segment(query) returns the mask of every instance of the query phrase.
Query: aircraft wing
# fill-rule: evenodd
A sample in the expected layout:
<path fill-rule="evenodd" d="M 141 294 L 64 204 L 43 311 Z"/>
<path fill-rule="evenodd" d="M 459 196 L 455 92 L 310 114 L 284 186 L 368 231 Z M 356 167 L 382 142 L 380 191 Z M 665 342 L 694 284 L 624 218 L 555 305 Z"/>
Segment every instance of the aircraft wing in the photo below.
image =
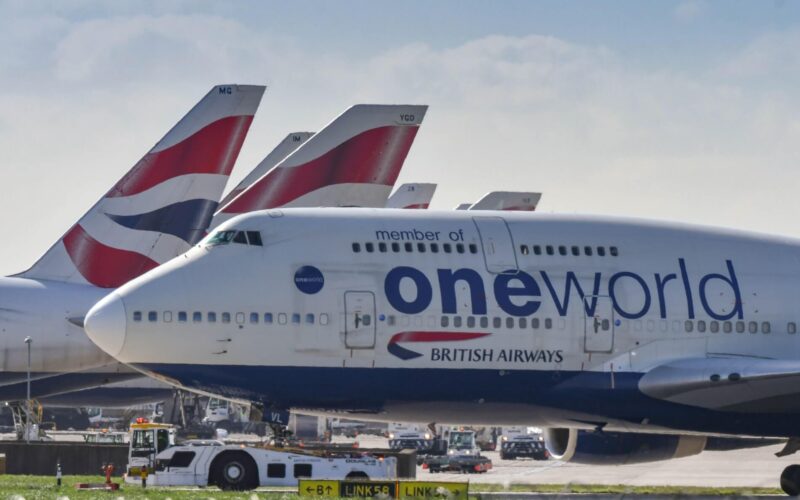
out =
<path fill-rule="evenodd" d="M 639 382 L 639 389 L 648 396 L 681 404 L 721 411 L 761 413 L 800 411 L 800 360 L 785 360 L 739 357 L 720 357 L 677 360 L 656 367 L 645 374 Z"/>

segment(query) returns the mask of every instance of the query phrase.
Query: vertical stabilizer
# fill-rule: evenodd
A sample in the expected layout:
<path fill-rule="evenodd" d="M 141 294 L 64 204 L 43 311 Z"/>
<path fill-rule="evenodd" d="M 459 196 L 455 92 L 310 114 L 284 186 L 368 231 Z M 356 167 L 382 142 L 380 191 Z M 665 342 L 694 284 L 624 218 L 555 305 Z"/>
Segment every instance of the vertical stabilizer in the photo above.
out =
<path fill-rule="evenodd" d="M 220 201 L 220 207 L 224 206 L 253 183 L 294 151 L 314 134 L 313 132 L 291 132 L 235 187 Z"/>
<path fill-rule="evenodd" d="M 386 208 L 417 209 L 427 209 L 435 192 L 437 185 L 430 183 L 406 183 L 397 188 L 387 201 Z"/>
<path fill-rule="evenodd" d="M 279 207 L 361 206 L 366 207 L 384 207 L 427 109 L 425 105 L 356 105 L 349 108 L 272 169 L 252 184 L 215 214 L 211 228 L 240 213 Z"/>
<path fill-rule="evenodd" d="M 477 202 L 469 207 L 468 210 L 493 210 L 516 211 L 534 211 L 536 208 L 541 198 L 541 193 L 529 192 L 496 191 L 488 193 Z"/>
<path fill-rule="evenodd" d="M 261 86 L 239 85 L 221 85 L 215 87 L 182 119 L 58 241 L 31 268 L 20 275 L 24 277 L 87 284 L 107 288 L 117 287 L 187 250 L 202 237 L 216 208 L 265 89 Z"/>

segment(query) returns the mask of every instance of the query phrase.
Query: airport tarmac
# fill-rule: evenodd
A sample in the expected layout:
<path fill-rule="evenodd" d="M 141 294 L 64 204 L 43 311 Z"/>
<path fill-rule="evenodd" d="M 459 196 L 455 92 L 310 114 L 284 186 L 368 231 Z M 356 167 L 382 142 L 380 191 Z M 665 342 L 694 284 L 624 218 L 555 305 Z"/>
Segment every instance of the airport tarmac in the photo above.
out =
<path fill-rule="evenodd" d="M 546 484 L 577 484 L 651 486 L 747 487 L 779 488 L 779 476 L 786 466 L 800 462 L 800 454 L 778 458 L 774 454 L 781 449 L 782 445 L 752 449 L 721 452 L 704 452 L 695 456 L 652 463 L 616 466 L 582 465 L 556 461 L 512 460 L 500 460 L 498 452 L 484 452 L 493 461 L 493 469 L 486 473 L 469 475 L 470 482 L 500 484 L 504 485 L 533 483 Z M 417 475 L 419 479 L 430 478 L 438 480 L 464 480 L 465 475 L 453 473 L 431 473 L 418 466 Z M 360 436 L 358 440 L 361 447 L 386 447 L 387 443 L 385 439 L 372 436 Z"/>

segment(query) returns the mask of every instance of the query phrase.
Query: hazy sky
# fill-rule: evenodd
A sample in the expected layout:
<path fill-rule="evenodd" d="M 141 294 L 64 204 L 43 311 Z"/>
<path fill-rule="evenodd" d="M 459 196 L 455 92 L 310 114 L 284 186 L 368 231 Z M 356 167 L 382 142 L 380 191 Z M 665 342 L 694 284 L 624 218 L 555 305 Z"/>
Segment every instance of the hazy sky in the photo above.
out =
<path fill-rule="evenodd" d="M 215 1 L 89 2 L 0 1 L 0 224 L 6 236 L 0 249 L 0 272 L 8 274 L 28 268 L 214 84 L 222 83 L 263 83 L 269 85 L 231 180 L 234 185 L 290 130 L 316 130 L 350 105 L 359 102 L 429 104 L 430 108 L 399 181 L 436 182 L 440 185 L 432 206 L 445 209 L 478 198 L 489 189 L 543 190 L 543 211 L 623 214 L 728 226 L 799 236 L 800 136 L 800 2 L 712 1 L 422 1 L 250 2 Z"/>

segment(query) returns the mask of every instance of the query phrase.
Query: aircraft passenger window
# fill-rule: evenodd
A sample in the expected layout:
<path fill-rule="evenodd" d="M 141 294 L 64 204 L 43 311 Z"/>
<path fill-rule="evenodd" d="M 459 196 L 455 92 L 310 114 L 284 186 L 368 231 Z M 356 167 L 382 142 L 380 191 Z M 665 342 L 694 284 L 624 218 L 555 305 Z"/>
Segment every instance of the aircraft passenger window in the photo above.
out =
<path fill-rule="evenodd" d="M 739 333 L 743 333 L 745 330 L 745 323 L 742 321 L 737 321 L 736 324 L 736 332 Z"/>
<path fill-rule="evenodd" d="M 616 257 L 618 256 L 618 248 L 614 246 L 613 246 L 609 248 L 609 252 L 611 256 Z"/>
<path fill-rule="evenodd" d="M 434 253 L 438 253 L 439 250 L 438 245 L 437 243 L 431 243 L 430 248 L 431 252 Z"/>
<path fill-rule="evenodd" d="M 453 326 L 458 328 L 462 326 L 462 320 L 461 316 L 454 316 L 453 321 Z"/>
<path fill-rule="evenodd" d="M 493 327 L 495 328 L 499 328 L 502 326 L 502 322 L 501 318 L 498 317 L 494 317 L 493 320 Z"/>
<path fill-rule="evenodd" d="M 580 254 L 580 250 L 578 246 L 572 246 L 571 248 L 571 252 L 573 256 L 579 256 Z"/>
<path fill-rule="evenodd" d="M 551 329 L 552 327 L 552 319 L 550 318 L 546 318 L 544 322 L 545 329 Z"/>
<path fill-rule="evenodd" d="M 138 322 L 140 322 L 142 319 L 142 315 L 141 311 L 134 311 L 133 314 L 133 321 Z"/>
<path fill-rule="evenodd" d="M 187 322 L 188 316 L 186 312 L 182 311 L 180 312 L 178 312 L 178 321 L 181 322 Z"/>
<path fill-rule="evenodd" d="M 212 236 L 208 241 L 207 245 L 210 246 L 224 245 L 230 243 L 234 236 L 237 231 L 219 231 Z"/>
<path fill-rule="evenodd" d="M 526 328 L 527 328 L 527 318 L 519 318 L 519 328 L 523 329 Z"/>
<path fill-rule="evenodd" d="M 312 477 L 312 464 L 308 464 L 296 463 L 294 466 L 294 478 L 308 478 Z"/>
<path fill-rule="evenodd" d="M 321 315 L 320 313 L 319 324 L 322 325 L 327 325 L 329 322 L 329 317 L 327 313 L 322 313 Z M 393 320 L 394 316 L 392 316 Z"/>
<path fill-rule="evenodd" d="M 603 319 L 601 325 L 601 329 L 604 331 L 609 331 L 611 327 L 611 324 L 609 319 Z"/>
<path fill-rule="evenodd" d="M 391 244 L 392 250 L 394 253 L 399 253 L 400 251 L 400 247 L 399 243 L 395 242 L 394 242 Z"/>
<path fill-rule="evenodd" d="M 271 313 L 264 313 L 264 323 L 268 324 L 272 324 L 273 322 L 273 314 Z"/>
<path fill-rule="evenodd" d="M 550 256 L 554 255 L 554 247 L 551 245 L 546 245 L 545 250 L 546 250 L 546 254 Z"/>
<path fill-rule="evenodd" d="M 282 325 L 285 325 L 287 322 L 287 315 L 284 313 L 279 313 L 278 316 L 278 323 Z"/>
<path fill-rule="evenodd" d="M 172 312 L 170 311 L 164 311 L 163 314 L 163 321 L 166 322 L 172 322 Z"/>
<path fill-rule="evenodd" d="M 193 315 L 193 322 L 197 323 L 202 321 L 202 313 L 200 312 L 194 312 Z"/>
<path fill-rule="evenodd" d="M 699 320 L 697 323 L 697 328 L 698 332 L 703 333 L 705 332 L 706 328 L 706 324 L 704 320 Z"/>
<path fill-rule="evenodd" d="M 527 245 L 520 245 L 520 251 L 522 255 L 528 255 L 529 253 L 529 249 Z"/>
<path fill-rule="evenodd" d="M 513 329 L 515 324 L 514 318 L 512 317 L 507 317 L 506 320 L 506 328 L 509 329 Z"/>
<path fill-rule="evenodd" d="M 292 323 L 295 324 L 299 324 L 300 322 L 300 314 L 298 313 L 293 313 L 292 316 Z"/>
<path fill-rule="evenodd" d="M 471 254 L 477 254 L 478 251 L 477 246 L 476 244 L 472 243 L 471 242 L 468 246 Z"/>
<path fill-rule="evenodd" d="M 237 231 L 233 239 L 233 242 L 239 244 L 247 244 L 247 240 L 244 232 L 240 231 Z"/>
<path fill-rule="evenodd" d="M 370 326 L 371 324 L 371 315 L 369 314 L 364 314 L 361 318 L 363 326 Z"/>
<path fill-rule="evenodd" d="M 241 325 L 242 324 L 245 322 L 245 316 L 243 312 L 238 312 L 235 317 L 236 321 L 236 323 Z"/>
<path fill-rule="evenodd" d="M 476 317 L 470 316 L 468 318 L 467 316 L 467 321 L 466 323 L 468 328 L 474 328 L 476 323 L 475 318 Z"/>
<path fill-rule="evenodd" d="M 464 253 L 464 245 L 460 243 L 457 243 L 456 245 L 456 249 L 457 253 L 462 254 Z"/>
<path fill-rule="evenodd" d="M 709 327 L 711 333 L 718 333 L 719 331 L 719 323 L 716 321 L 711 321 Z"/>
<path fill-rule="evenodd" d="M 758 326 L 757 322 L 753 321 L 750 321 L 748 327 L 749 333 L 753 334 L 758 332 Z"/>
<path fill-rule="evenodd" d="M 726 333 L 731 333 L 732 331 L 732 323 L 729 321 L 725 321 L 723 324 L 723 332 Z"/>
<path fill-rule="evenodd" d="M 558 247 L 558 251 L 561 256 L 565 256 L 567 255 L 567 251 L 566 246 L 562 245 L 559 245 Z"/>
<path fill-rule="evenodd" d="M 795 334 L 796 332 L 796 323 L 794 322 L 789 322 L 787 326 L 787 330 L 789 334 Z"/>
<path fill-rule="evenodd" d="M 444 253 L 451 253 L 452 249 L 451 244 L 449 243 L 443 243 L 443 249 Z"/>
<path fill-rule="evenodd" d="M 592 247 L 590 246 L 585 246 L 584 249 L 584 254 L 587 256 L 592 256 L 593 252 L 592 251 Z"/>
<path fill-rule="evenodd" d="M 360 251 L 360 244 L 356 242 L 352 243 L 352 251 L 355 253 L 359 253 Z"/>
<path fill-rule="evenodd" d="M 370 242 L 366 242 L 368 243 L 365 243 L 365 250 L 369 253 L 375 252 L 374 251 L 374 244 Z"/>
<path fill-rule="evenodd" d="M 691 333 L 693 330 L 694 325 L 692 321 L 690 320 L 686 320 L 685 323 L 685 331 Z"/>
<path fill-rule="evenodd" d="M 425 244 L 420 242 L 417 245 L 418 252 L 423 253 L 427 252 L 426 251 L 426 246 Z"/>
<path fill-rule="evenodd" d="M 387 318 L 387 325 L 391 326 L 395 325 L 396 321 L 396 319 L 394 315 L 388 315 Z M 320 319 L 320 322 L 322 322 L 322 316 Z"/>
<path fill-rule="evenodd" d="M 406 242 L 404 246 L 406 252 L 413 252 L 413 244 L 409 242 Z"/>
<path fill-rule="evenodd" d="M 481 318 L 480 316 L 480 327 L 483 328 L 487 328 L 488 326 L 488 319 L 486 316 L 482 316 Z"/>
<path fill-rule="evenodd" d="M 263 246 L 262 240 L 261 237 L 260 232 L 256 231 L 247 231 L 246 233 L 250 245 L 259 246 Z"/>
<path fill-rule="evenodd" d="M 601 257 L 605 256 L 605 248 L 601 246 L 599 247 L 597 247 L 597 255 Z"/>
<path fill-rule="evenodd" d="M 210 323 L 216 323 L 217 317 L 216 313 L 214 312 L 208 312 L 207 315 L 207 321 Z"/>
<path fill-rule="evenodd" d="M 532 318 L 531 321 L 531 327 L 534 329 L 538 329 L 540 326 L 540 322 L 538 318 Z"/>
<path fill-rule="evenodd" d="M 258 324 L 259 322 L 259 313 L 251 312 L 249 316 L 249 320 L 251 324 Z"/>
<path fill-rule="evenodd" d="M 231 317 L 230 313 L 226 312 L 221 313 L 221 317 L 222 323 L 230 323 L 231 321 Z"/>
<path fill-rule="evenodd" d="M 440 320 L 440 323 L 442 327 L 448 327 L 449 325 L 449 320 L 448 316 L 442 316 Z"/>
<path fill-rule="evenodd" d="M 539 245 L 535 245 L 532 247 L 534 255 L 541 255 L 542 251 L 541 246 Z"/>
<path fill-rule="evenodd" d="M 151 322 L 155 322 L 157 321 L 158 313 L 155 311 L 152 311 L 148 312 L 148 321 Z"/>
<path fill-rule="evenodd" d="M 271 478 L 284 478 L 286 474 L 286 465 L 282 463 L 271 463 L 267 465 L 267 476 Z"/>
<path fill-rule="evenodd" d="M 379 252 L 384 253 L 388 252 L 387 251 L 387 247 L 386 243 L 383 242 L 379 242 L 378 244 L 378 248 Z"/>
<path fill-rule="evenodd" d="M 771 330 L 771 324 L 768 322 L 762 322 L 761 325 L 761 329 L 762 333 L 767 334 L 769 334 Z"/>
<path fill-rule="evenodd" d="M 307 313 L 305 319 L 306 323 L 309 324 L 314 324 L 315 320 L 314 314 L 310 313 Z"/>

